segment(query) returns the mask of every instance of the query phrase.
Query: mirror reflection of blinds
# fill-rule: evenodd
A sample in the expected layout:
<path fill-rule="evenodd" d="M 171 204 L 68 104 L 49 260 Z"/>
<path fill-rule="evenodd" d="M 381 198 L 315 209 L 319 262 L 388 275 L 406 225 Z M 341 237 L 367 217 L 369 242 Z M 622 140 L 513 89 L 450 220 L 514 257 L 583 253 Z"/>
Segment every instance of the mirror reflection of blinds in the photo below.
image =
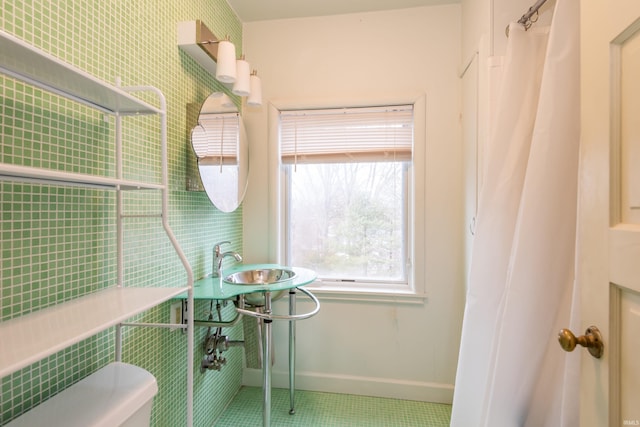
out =
<path fill-rule="evenodd" d="M 199 161 L 204 161 L 210 164 L 235 162 L 237 154 L 239 139 L 239 117 L 238 113 L 212 113 L 210 114 L 200 114 L 198 124 L 192 131 L 192 144 Z"/>
<path fill-rule="evenodd" d="M 413 105 L 401 105 L 397 106 L 365 107 L 280 111 L 280 144 L 282 164 L 311 163 L 363 162 L 390 161 L 410 161 L 412 157 L 413 135 Z"/>

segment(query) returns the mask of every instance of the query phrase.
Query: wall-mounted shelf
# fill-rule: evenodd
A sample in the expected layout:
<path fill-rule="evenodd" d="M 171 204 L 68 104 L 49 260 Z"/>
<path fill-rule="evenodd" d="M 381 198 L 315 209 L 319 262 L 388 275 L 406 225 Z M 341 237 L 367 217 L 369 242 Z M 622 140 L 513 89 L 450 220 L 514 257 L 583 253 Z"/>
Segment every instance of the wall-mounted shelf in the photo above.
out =
<path fill-rule="evenodd" d="M 140 190 L 144 189 L 153 190 L 159 190 L 163 188 L 163 185 L 105 177 L 83 174 L 71 173 L 42 168 L 26 167 L 17 165 L 3 164 L 0 173 L 0 180 L 5 180 L 26 181 L 44 183 L 51 185 L 76 186 L 91 188 L 99 188 L 111 190 Z"/>
<path fill-rule="evenodd" d="M 0 377 L 7 375 L 61 350 L 144 311 L 187 291 L 186 287 L 178 288 L 117 288 L 113 287 L 26 315 L 0 323 L 0 340 L 3 348 L 0 354 Z"/>
<path fill-rule="evenodd" d="M 110 85 L 69 64 L 64 62 L 53 56 L 34 47 L 10 34 L 0 30 L 0 49 L 2 56 L 0 66 L 0 72 L 36 86 L 108 113 L 131 114 L 158 114 L 160 110 L 132 96 L 119 88 Z"/>

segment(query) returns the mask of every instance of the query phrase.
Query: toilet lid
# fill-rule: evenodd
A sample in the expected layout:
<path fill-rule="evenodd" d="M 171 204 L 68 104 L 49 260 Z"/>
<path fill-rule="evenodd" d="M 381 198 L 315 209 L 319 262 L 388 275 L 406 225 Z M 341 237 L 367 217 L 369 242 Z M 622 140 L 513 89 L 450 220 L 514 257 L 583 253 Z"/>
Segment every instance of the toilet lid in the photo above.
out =
<path fill-rule="evenodd" d="M 78 427 L 111 427 L 120 425 L 138 410 L 146 403 L 151 401 L 157 392 L 157 383 L 153 375 L 140 367 L 115 361 L 92 374 L 12 421 L 5 427 L 22 427 L 53 426 Z"/>

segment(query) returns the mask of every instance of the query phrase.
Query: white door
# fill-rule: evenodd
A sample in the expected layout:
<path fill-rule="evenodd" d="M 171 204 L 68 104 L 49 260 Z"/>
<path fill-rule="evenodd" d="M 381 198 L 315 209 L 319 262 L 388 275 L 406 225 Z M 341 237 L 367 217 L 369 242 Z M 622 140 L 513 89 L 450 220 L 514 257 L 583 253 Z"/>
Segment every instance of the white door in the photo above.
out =
<path fill-rule="evenodd" d="M 640 425 L 640 0 L 590 0 L 581 2 L 581 157 L 577 277 L 582 286 L 582 304 L 581 309 L 583 328 L 580 334 L 590 325 L 596 325 L 603 334 L 605 349 L 602 359 L 592 358 L 586 350 L 582 355 L 581 417 L 580 426 L 610 426 Z"/>

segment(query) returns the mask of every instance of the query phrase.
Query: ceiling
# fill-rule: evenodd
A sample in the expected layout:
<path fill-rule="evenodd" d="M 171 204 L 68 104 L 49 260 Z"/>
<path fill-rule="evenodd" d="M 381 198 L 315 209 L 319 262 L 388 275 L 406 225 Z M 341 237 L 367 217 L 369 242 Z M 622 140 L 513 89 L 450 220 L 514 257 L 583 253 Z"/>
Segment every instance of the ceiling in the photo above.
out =
<path fill-rule="evenodd" d="M 460 0 L 227 0 L 242 22 L 321 16 L 399 9 L 443 4 L 460 3 Z"/>

